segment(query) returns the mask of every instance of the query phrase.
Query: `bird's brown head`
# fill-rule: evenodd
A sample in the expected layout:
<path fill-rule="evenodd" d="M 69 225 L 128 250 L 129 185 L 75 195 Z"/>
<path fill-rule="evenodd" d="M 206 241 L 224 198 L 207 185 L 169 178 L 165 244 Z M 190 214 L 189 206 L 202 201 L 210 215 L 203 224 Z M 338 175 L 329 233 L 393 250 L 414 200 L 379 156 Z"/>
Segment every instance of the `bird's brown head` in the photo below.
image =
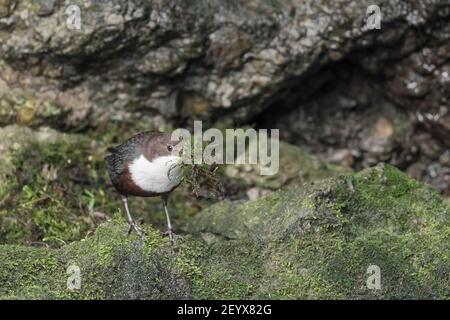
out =
<path fill-rule="evenodd" d="M 142 152 L 149 161 L 159 157 L 167 156 L 171 156 L 182 157 L 182 152 L 183 146 L 182 139 L 172 140 L 172 135 L 169 133 L 158 133 L 150 136 L 146 143 L 144 144 Z"/>

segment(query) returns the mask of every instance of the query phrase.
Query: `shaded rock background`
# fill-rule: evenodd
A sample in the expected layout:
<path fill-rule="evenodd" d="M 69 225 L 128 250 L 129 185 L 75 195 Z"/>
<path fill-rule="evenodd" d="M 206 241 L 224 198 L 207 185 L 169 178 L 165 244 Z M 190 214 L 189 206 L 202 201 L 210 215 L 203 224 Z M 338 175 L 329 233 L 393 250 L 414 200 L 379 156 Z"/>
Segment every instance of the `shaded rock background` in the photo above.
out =
<path fill-rule="evenodd" d="M 127 244 L 123 250 L 115 243 L 108 246 L 116 256 L 100 260 L 119 271 L 142 265 L 143 269 L 119 278 L 101 280 L 108 286 L 81 293 L 83 297 L 138 298 L 235 297 L 368 297 L 350 277 L 323 279 L 333 267 L 355 265 L 344 256 L 353 249 L 360 250 L 350 257 L 366 261 L 363 254 L 379 254 L 380 259 L 389 258 L 383 240 L 399 245 L 391 267 L 408 264 L 408 268 L 391 272 L 392 279 L 402 279 L 408 286 L 381 293 L 378 297 L 449 297 L 443 279 L 448 278 L 448 249 L 438 242 L 448 243 L 448 213 L 430 190 L 413 193 L 418 184 L 395 172 L 388 189 L 380 178 L 370 184 L 377 170 L 351 178 L 350 172 L 389 162 L 412 177 L 430 184 L 450 202 L 450 2 L 446 0 L 394 1 L 265 0 L 261 1 L 177 0 L 70 0 L 0 0 L 0 243 L 9 245 L 3 255 L 24 260 L 51 255 L 50 274 L 69 262 L 65 252 L 87 249 L 78 240 L 90 235 L 122 206 L 109 184 L 103 156 L 107 148 L 142 130 L 192 127 L 193 120 L 204 119 L 204 126 L 229 127 L 280 128 L 280 173 L 262 179 L 256 166 L 230 166 L 221 168 L 219 176 L 227 202 L 217 199 L 205 187 L 197 200 L 186 185 L 171 197 L 176 232 L 194 234 L 186 242 L 186 247 L 201 248 L 169 271 L 145 252 L 127 252 L 133 240 L 116 237 Z M 0 278 L 12 285 L 0 293 L 6 297 L 38 296 L 67 297 L 61 286 L 44 276 L 39 288 L 27 286 L 35 276 L 32 266 L 24 272 L 25 283 L 10 281 L 8 272 L 18 266 L 14 264 L 0 267 Z M 166 228 L 159 199 L 132 199 L 131 210 L 141 221 L 160 229 Z M 304 225 L 314 220 L 317 212 L 326 229 L 337 227 L 330 240 L 345 239 L 350 247 L 337 240 L 339 257 L 325 240 L 314 247 L 311 238 L 302 240 Z M 266 258 L 273 254 L 266 274 L 241 256 L 223 256 L 219 249 L 229 253 L 242 243 L 249 244 L 243 256 L 263 249 Z M 275 259 L 283 250 L 306 253 L 308 259 L 324 261 L 328 270 L 317 270 L 306 283 L 296 272 L 310 268 L 292 256 Z M 382 13 L 381 30 L 366 30 L 366 6 L 378 4 Z M 275 295 L 248 286 L 253 280 L 272 276 L 286 265 L 294 268 L 267 285 Z M 80 6 L 81 30 L 68 29 L 66 9 L 71 3 Z M 267 223 L 278 223 L 286 229 L 277 234 L 252 213 L 263 202 L 265 213 L 275 212 Z M 171 280 L 160 288 L 139 286 L 142 271 Z M 191 283 L 205 278 L 204 269 L 218 267 L 207 283 L 223 291 L 208 292 Z M 417 229 L 411 237 L 396 224 L 404 218 L 407 225 L 426 228 L 425 243 Z M 348 187 L 342 195 L 324 186 L 317 194 L 310 189 L 313 182 Z M 370 192 L 361 191 L 355 203 L 351 193 L 354 181 L 371 186 Z M 225 262 L 235 259 L 250 267 L 242 273 Z M 415 199 L 430 200 L 437 207 L 410 207 Z M 91 271 L 97 268 L 95 250 L 92 257 L 83 258 Z M 217 230 L 217 219 L 234 223 L 228 230 Z M 282 188 L 296 188 L 280 197 L 269 194 Z M 413 260 L 407 256 L 417 244 L 423 245 Z M 286 249 L 277 241 L 293 232 Z M 267 239 L 257 239 L 246 231 L 267 233 Z M 101 245 L 108 237 L 98 240 L 101 231 L 88 241 Z M 120 221 L 106 226 L 116 236 Z M 306 208 L 313 210 L 311 219 L 302 220 Z M 330 288 L 338 283 L 346 289 L 340 293 Z M 321 180 L 344 174 L 348 177 L 336 180 Z M 290 203 L 285 212 L 279 208 L 283 201 Z M 156 233 L 149 239 L 163 245 Z M 205 257 L 205 244 L 214 254 Z M 230 217 L 231 212 L 243 216 L 242 220 Z M 226 284 L 236 281 L 237 286 L 228 290 Z M 165 250 L 157 256 L 169 261 Z M 252 227 L 241 231 L 238 222 Z M 138 248 L 155 248 L 151 242 Z M 320 257 L 307 250 L 315 247 Z M 363 219 L 375 224 L 366 228 Z M 288 202 L 299 197 L 304 203 Z M 170 291 L 170 283 L 181 291 Z M 329 233 L 317 233 L 328 240 Z"/>

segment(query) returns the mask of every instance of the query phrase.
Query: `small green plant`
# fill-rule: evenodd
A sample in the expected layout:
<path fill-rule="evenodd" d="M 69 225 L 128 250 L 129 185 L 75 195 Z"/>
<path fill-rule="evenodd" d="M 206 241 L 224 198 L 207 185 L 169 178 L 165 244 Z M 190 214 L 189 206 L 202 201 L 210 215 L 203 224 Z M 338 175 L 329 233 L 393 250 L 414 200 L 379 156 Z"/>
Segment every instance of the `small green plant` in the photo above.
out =
<path fill-rule="evenodd" d="M 88 190 L 84 190 L 85 197 L 87 198 L 87 208 L 90 216 L 92 217 L 94 213 L 94 209 L 96 201 L 95 195 L 90 191 Z"/>
<path fill-rule="evenodd" d="M 183 181 L 189 184 L 192 192 L 196 197 L 204 196 L 208 193 L 208 197 L 214 198 L 223 199 L 223 188 L 220 180 L 217 174 L 221 165 L 215 164 L 210 165 L 205 163 L 197 164 L 193 163 L 191 164 L 187 164 L 183 162 L 181 165 L 182 169 L 182 177 Z M 193 142 L 190 144 L 191 148 L 186 152 L 190 152 L 191 159 L 194 159 L 195 152 L 195 148 L 199 146 Z"/>

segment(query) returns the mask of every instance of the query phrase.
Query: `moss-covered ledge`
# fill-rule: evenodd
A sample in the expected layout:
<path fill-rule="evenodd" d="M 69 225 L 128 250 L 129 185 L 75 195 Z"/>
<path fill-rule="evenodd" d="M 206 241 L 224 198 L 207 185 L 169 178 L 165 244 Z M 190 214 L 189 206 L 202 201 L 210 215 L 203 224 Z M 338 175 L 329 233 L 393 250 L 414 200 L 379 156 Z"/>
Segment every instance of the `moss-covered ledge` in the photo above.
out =
<path fill-rule="evenodd" d="M 127 236 L 127 223 L 117 214 L 112 220 L 99 226 L 94 234 L 84 240 L 74 242 L 58 249 L 38 248 L 14 245 L 4 245 L 0 247 L 0 298 L 45 298 L 68 299 L 72 298 L 93 299 L 109 298 L 124 299 L 150 298 L 157 299 L 186 298 L 191 296 L 188 280 L 193 281 L 200 270 L 195 270 L 195 264 L 190 262 L 190 248 L 184 246 L 184 241 L 196 248 L 195 241 L 188 238 L 179 241 L 179 254 L 173 254 L 166 239 L 161 237 L 159 231 L 147 227 L 147 237 L 143 240 L 134 235 Z M 81 288 L 70 290 L 67 285 L 68 279 L 77 273 L 70 266 L 80 269 Z"/>
<path fill-rule="evenodd" d="M 350 298 L 355 299 L 450 298 L 450 209 L 431 188 L 408 177 L 393 167 L 379 166 L 356 174 L 348 174 L 295 188 L 281 190 L 261 199 L 243 203 L 221 202 L 205 210 L 195 217 L 188 229 L 190 233 L 177 241 L 176 253 L 172 253 L 167 240 L 151 227 L 147 227 L 148 237 L 143 241 L 134 236 L 126 236 L 127 225 L 120 216 L 100 226 L 92 236 L 57 249 L 49 249 L 7 245 L 0 246 L 0 298 L 111 298 L 148 299 L 167 298 Z M 81 274 L 81 290 L 67 290 L 67 268 L 71 265 L 79 266 Z M 381 273 L 381 289 L 367 289 L 366 282 L 368 277 L 367 268 L 372 265 L 379 266 Z"/>

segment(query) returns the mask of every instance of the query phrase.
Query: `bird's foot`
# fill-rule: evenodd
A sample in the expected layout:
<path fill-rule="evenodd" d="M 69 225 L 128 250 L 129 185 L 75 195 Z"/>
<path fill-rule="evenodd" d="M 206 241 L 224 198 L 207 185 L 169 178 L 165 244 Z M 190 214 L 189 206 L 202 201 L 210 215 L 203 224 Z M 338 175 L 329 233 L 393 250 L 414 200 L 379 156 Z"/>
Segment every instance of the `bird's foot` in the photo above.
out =
<path fill-rule="evenodd" d="M 129 224 L 128 235 L 130 235 L 132 231 L 135 231 L 138 236 L 143 237 L 144 233 L 144 230 L 138 226 L 135 222 L 136 221 L 130 221 Z"/>
<path fill-rule="evenodd" d="M 169 230 L 165 232 L 161 232 L 161 236 L 168 236 L 170 240 L 172 246 L 173 244 L 175 239 L 182 239 L 182 236 L 178 235 L 173 232 L 173 230 L 169 229 L 171 230 Z"/>

